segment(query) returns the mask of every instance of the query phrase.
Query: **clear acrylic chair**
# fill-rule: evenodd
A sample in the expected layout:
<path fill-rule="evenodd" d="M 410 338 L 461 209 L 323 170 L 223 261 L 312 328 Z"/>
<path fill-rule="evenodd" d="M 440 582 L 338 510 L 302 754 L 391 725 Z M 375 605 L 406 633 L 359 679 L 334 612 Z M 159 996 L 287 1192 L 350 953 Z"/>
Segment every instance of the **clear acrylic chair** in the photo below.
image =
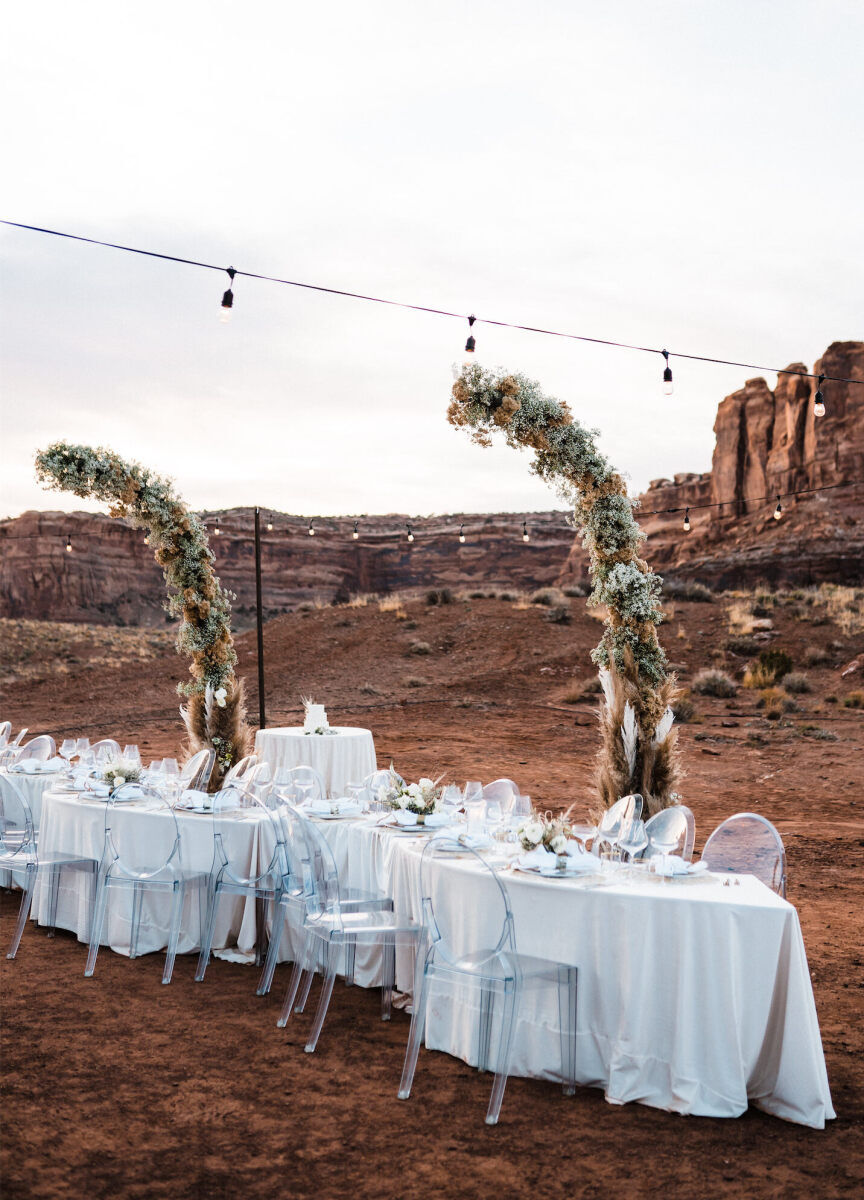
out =
<path fill-rule="evenodd" d="M 98 741 L 90 746 L 90 750 L 97 762 L 110 761 L 119 760 L 122 756 L 122 752 L 121 747 L 117 741 L 112 739 L 106 738 Z"/>
<path fill-rule="evenodd" d="M 391 781 L 391 773 L 389 769 L 379 769 L 366 776 L 363 781 L 363 785 L 371 790 L 377 796 L 378 788 L 389 786 Z M 393 777 L 400 786 L 406 782 L 400 774 L 394 770 Z"/>
<path fill-rule="evenodd" d="M 232 783 L 243 779 L 247 772 L 257 765 L 258 761 L 257 755 L 253 754 L 243 757 L 234 764 L 225 775 L 223 781 L 223 787 L 227 786 Z"/>
<path fill-rule="evenodd" d="M 23 877 L 21 902 L 17 921 L 7 958 L 15 958 L 31 908 L 34 888 L 38 877 L 47 874 L 49 893 L 48 916 L 49 936 L 53 936 L 56 920 L 60 874 L 65 867 L 90 872 L 94 881 L 97 865 L 94 860 L 72 854 L 39 851 L 30 806 L 19 786 L 4 773 L 0 772 L 0 868 Z M 91 914 L 93 897 L 91 888 Z"/>
<path fill-rule="evenodd" d="M 12 725 L 10 721 L 7 721 L 0 723 L 0 749 L 3 749 L 8 743 L 11 737 Z"/>
<path fill-rule="evenodd" d="M 381 1019 L 390 1020 L 395 973 L 395 954 L 397 941 L 409 942 L 416 947 L 420 926 L 394 912 L 392 898 L 382 896 L 364 904 L 351 904 L 340 884 L 337 870 L 329 845 L 313 823 L 297 813 L 297 824 L 304 840 L 310 890 L 305 902 L 304 945 L 285 998 L 278 1023 L 284 1027 L 293 1012 L 302 1012 L 308 999 L 317 960 L 321 961 L 323 980 L 318 1004 L 311 1031 L 305 1047 L 307 1054 L 315 1051 L 332 995 L 341 951 L 347 948 L 353 952 L 357 945 L 379 945 L 382 951 L 382 978 Z M 304 971 L 307 976 L 301 988 Z"/>
<path fill-rule="evenodd" d="M 319 772 L 310 766 L 298 766 L 291 768 L 282 768 L 277 771 L 276 781 L 281 794 L 295 803 L 300 804 L 307 800 L 316 799 L 323 800 L 327 798 L 327 791 L 323 778 Z"/>
<path fill-rule="evenodd" d="M 47 734 L 35 737 L 19 748 L 16 760 L 18 763 L 28 760 L 46 761 L 56 755 L 56 744 L 54 738 Z"/>
<path fill-rule="evenodd" d="M 215 762 L 215 751 L 211 749 L 202 749 L 187 760 L 181 769 L 179 778 L 182 789 L 206 790 Z"/>
<path fill-rule="evenodd" d="M 577 967 L 523 955 L 517 952 L 513 916 L 506 888 L 493 866 L 476 851 L 469 850 L 461 843 L 445 835 L 434 837 L 423 849 L 420 874 L 424 934 L 427 947 L 424 961 L 417 965 L 412 1018 L 398 1098 L 409 1099 L 423 1038 L 431 988 L 438 980 L 450 986 L 471 985 L 480 990 L 480 1011 L 477 1058 L 480 1071 L 488 1070 L 494 1061 L 494 1080 L 485 1123 L 497 1124 L 508 1075 L 521 996 L 526 989 L 556 989 L 559 1012 L 562 1081 L 565 1095 L 573 1095 L 576 1085 Z M 440 867 L 454 853 L 473 855 L 473 865 L 485 874 L 482 898 L 483 922 L 492 935 L 473 942 L 471 932 L 477 925 L 465 922 L 463 911 L 449 900 L 446 875 L 442 878 Z M 496 999 L 500 1010 L 498 1043 L 493 1057 L 491 1039 Z"/>
<path fill-rule="evenodd" d="M 483 799 L 487 802 L 499 803 L 502 811 L 505 815 L 510 815 L 520 795 L 518 787 L 511 779 L 501 778 L 484 786 L 482 790 Z"/>
<path fill-rule="evenodd" d="M 93 975 L 101 941 L 110 893 L 131 893 L 130 959 L 136 957 L 145 891 L 168 894 L 171 900 L 168 936 L 162 984 L 170 984 L 179 940 L 182 913 L 186 895 L 190 889 L 198 891 L 199 911 L 209 878 L 209 873 L 188 871 L 183 866 L 181 833 L 172 806 L 156 792 L 137 785 L 126 785 L 116 790 L 106 806 L 103 856 L 99 868 L 95 909 L 85 973 L 86 978 Z M 122 802 L 132 796 L 146 805 L 146 814 L 127 810 Z"/>
<path fill-rule="evenodd" d="M 706 862 L 710 872 L 752 874 L 785 899 L 787 879 L 785 847 L 777 830 L 770 821 L 758 814 L 744 812 L 729 817 L 709 836 L 701 855 L 701 860 Z"/>
<path fill-rule="evenodd" d="M 678 855 L 686 862 L 691 861 L 695 839 L 695 819 L 691 810 L 683 805 L 673 805 L 656 813 L 645 823 L 644 830 L 649 842 L 640 857 L 647 859 L 663 855 Z"/>
<path fill-rule="evenodd" d="M 641 795 L 633 794 L 621 798 L 611 805 L 603 814 L 596 830 L 592 845 L 592 853 L 598 855 L 602 846 L 613 846 L 625 836 L 631 824 L 641 818 L 643 799 Z"/>
<path fill-rule="evenodd" d="M 254 900 L 261 908 L 257 923 L 260 932 L 257 949 L 258 964 L 263 961 L 262 941 L 264 937 L 266 906 L 269 902 L 273 907 L 272 937 L 278 942 L 281 938 L 284 909 L 279 903 L 282 891 L 286 885 L 287 865 L 282 826 L 277 815 L 261 801 L 236 785 L 223 789 L 213 796 L 213 834 L 214 850 L 213 863 L 207 887 L 208 900 L 195 981 L 203 981 L 209 961 L 214 935 L 217 910 L 222 896 L 239 896 Z M 249 874 L 247 844 L 239 861 L 232 845 L 232 832 L 236 831 L 238 814 L 243 813 L 245 821 L 250 808 L 258 814 L 262 824 L 258 839 L 261 869 Z"/>

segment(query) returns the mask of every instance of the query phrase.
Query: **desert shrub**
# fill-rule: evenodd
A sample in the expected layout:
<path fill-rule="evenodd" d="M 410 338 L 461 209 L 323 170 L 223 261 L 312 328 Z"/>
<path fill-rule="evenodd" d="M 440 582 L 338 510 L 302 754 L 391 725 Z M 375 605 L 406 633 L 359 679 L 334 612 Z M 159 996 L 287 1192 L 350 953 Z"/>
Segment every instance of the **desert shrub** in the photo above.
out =
<path fill-rule="evenodd" d="M 550 607 L 561 606 L 566 599 L 564 593 L 559 589 L 555 587 L 548 587 L 536 590 L 530 597 L 530 603 Z"/>
<path fill-rule="evenodd" d="M 832 705 L 836 705 L 838 702 L 838 697 L 835 695 L 829 695 L 825 697 L 825 702 Z"/>
<path fill-rule="evenodd" d="M 483 591 L 479 590 L 476 590 L 468 592 L 468 599 L 483 599 L 487 598 L 487 593 Z"/>
<path fill-rule="evenodd" d="M 828 619 L 837 624 L 847 637 L 864 630 L 864 590 L 833 584 L 822 584 L 818 590 L 819 598 L 824 605 Z"/>
<path fill-rule="evenodd" d="M 740 634 L 735 637 L 727 637 L 724 643 L 724 649 L 731 650 L 732 654 L 744 654 L 749 655 L 758 653 L 758 643 L 755 637 L 749 637 L 745 634 Z"/>
<path fill-rule="evenodd" d="M 696 708 L 688 694 L 684 693 L 672 704 L 672 711 L 676 722 L 680 724 L 691 722 L 696 715 Z"/>
<path fill-rule="evenodd" d="M 758 704 L 759 707 L 765 710 L 765 716 L 770 720 L 775 720 L 785 713 L 795 710 L 795 703 L 782 687 L 766 687 L 762 690 Z"/>
<path fill-rule="evenodd" d="M 766 618 L 771 616 L 771 608 L 762 603 L 756 602 L 751 606 L 751 613 L 754 618 Z"/>
<path fill-rule="evenodd" d="M 378 696 L 382 694 L 379 689 L 367 682 L 360 686 L 359 690 L 361 694 L 376 696 Z"/>
<path fill-rule="evenodd" d="M 417 676 L 411 676 L 406 679 L 406 686 L 413 688 L 425 686 L 427 682 L 425 678 Z"/>
<path fill-rule="evenodd" d="M 826 663 L 830 660 L 830 656 L 824 648 L 816 645 L 809 645 L 805 648 L 804 655 L 804 661 L 806 666 L 813 667 L 819 666 Z"/>
<path fill-rule="evenodd" d="M 775 682 L 775 676 L 773 672 L 765 668 L 758 662 L 750 664 L 744 674 L 742 682 L 744 687 L 757 689 L 771 687 Z"/>
<path fill-rule="evenodd" d="M 517 593 L 506 591 L 501 591 L 496 594 L 497 599 L 504 602 L 515 602 L 518 598 Z"/>
<path fill-rule="evenodd" d="M 426 603 L 431 606 L 452 604 L 454 601 L 454 595 L 450 588 L 445 587 L 428 590 L 425 595 Z"/>
<path fill-rule="evenodd" d="M 416 640 L 411 642 L 408 648 L 408 653 L 419 656 L 429 655 L 431 652 L 431 647 L 429 643 L 424 641 Z"/>
<path fill-rule="evenodd" d="M 579 586 L 570 586 L 563 589 L 564 596 L 570 598 L 585 598 L 587 595 L 587 590 Z"/>
<path fill-rule="evenodd" d="M 569 607 L 565 606 L 557 606 L 550 608 L 546 616 L 547 621 L 556 624 L 568 624 L 571 619 Z"/>
<path fill-rule="evenodd" d="M 837 741 L 838 737 L 835 733 L 823 729 L 814 725 L 804 725 L 800 731 L 802 736 L 810 739 L 828 741 Z"/>
<path fill-rule="evenodd" d="M 759 656 L 759 663 L 768 671 L 773 671 L 775 680 L 780 680 L 792 670 L 793 662 L 791 657 L 786 651 L 774 648 L 762 650 Z"/>
<path fill-rule="evenodd" d="M 347 602 L 347 607 L 356 608 L 365 608 L 378 597 L 373 593 L 359 593 L 351 596 Z"/>
<path fill-rule="evenodd" d="M 591 695 L 600 694 L 602 691 L 602 686 L 598 675 L 592 675 L 583 680 L 580 685 L 584 694 Z"/>
<path fill-rule="evenodd" d="M 770 618 L 759 618 L 754 615 L 752 602 L 737 600 L 730 605 L 727 611 L 728 626 L 730 635 L 741 635 L 748 636 L 759 630 L 769 630 L 773 627 Z"/>
<path fill-rule="evenodd" d="M 301 612 L 310 612 L 315 610 L 316 606 L 312 601 L 303 601 L 296 606 L 296 611 Z"/>
<path fill-rule="evenodd" d="M 415 620 L 405 620 L 404 628 L 407 630 L 415 630 L 418 626 L 418 622 Z"/>
<path fill-rule="evenodd" d="M 859 689 L 851 692 L 843 699 L 843 707 L 859 709 L 864 708 L 864 690 Z"/>
<path fill-rule="evenodd" d="M 399 613 L 403 608 L 403 597 L 398 593 L 394 593 L 381 597 L 378 601 L 378 607 L 380 612 L 394 612 Z"/>
<path fill-rule="evenodd" d="M 734 680 L 724 671 L 713 669 L 707 669 L 699 672 L 694 679 L 692 685 L 692 690 L 698 694 L 724 698 L 734 697 L 737 689 Z"/>
<path fill-rule="evenodd" d="M 588 700 L 593 696 L 600 693 L 602 689 L 598 676 L 590 676 L 580 681 L 574 681 L 560 698 L 563 703 L 572 704 L 580 703 Z"/>
<path fill-rule="evenodd" d="M 800 694 L 812 692 L 812 686 L 805 672 L 793 671 L 784 676 L 783 685 L 788 692 L 795 694 Z"/>
<path fill-rule="evenodd" d="M 696 602 L 714 602 L 714 593 L 705 585 L 696 581 L 689 581 L 670 579 L 664 579 L 663 588 L 664 594 L 678 599 Z"/>

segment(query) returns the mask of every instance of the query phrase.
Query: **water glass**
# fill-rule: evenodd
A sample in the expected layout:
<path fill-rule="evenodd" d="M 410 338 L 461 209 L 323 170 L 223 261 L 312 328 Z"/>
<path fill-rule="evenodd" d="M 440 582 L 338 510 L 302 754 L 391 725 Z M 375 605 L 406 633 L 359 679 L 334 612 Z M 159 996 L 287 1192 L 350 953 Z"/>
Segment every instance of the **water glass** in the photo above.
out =
<path fill-rule="evenodd" d="M 122 758 L 126 761 L 130 762 L 136 766 L 141 767 L 141 758 L 139 748 L 137 744 L 129 744 L 124 747 Z"/>
<path fill-rule="evenodd" d="M 90 749 L 90 740 L 86 737 L 77 738 L 76 747 L 76 753 L 80 756 L 85 755 Z"/>
<path fill-rule="evenodd" d="M 486 805 L 482 798 L 482 792 L 479 798 L 465 802 L 465 807 L 467 819 L 467 831 L 469 835 L 480 835 L 485 831 L 486 819 Z"/>
<path fill-rule="evenodd" d="M 485 816 L 486 822 L 489 828 L 495 828 L 501 824 L 504 816 L 501 803 L 498 801 L 487 801 Z"/>

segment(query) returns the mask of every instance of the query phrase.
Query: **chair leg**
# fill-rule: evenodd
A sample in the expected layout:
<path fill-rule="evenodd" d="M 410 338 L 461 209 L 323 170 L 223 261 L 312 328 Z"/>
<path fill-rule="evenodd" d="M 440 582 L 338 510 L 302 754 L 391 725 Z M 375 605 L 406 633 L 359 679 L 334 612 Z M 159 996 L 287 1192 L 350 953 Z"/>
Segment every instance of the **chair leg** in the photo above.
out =
<path fill-rule="evenodd" d="M 501 1027 L 497 1067 L 489 1104 L 485 1120 L 488 1125 L 497 1124 L 509 1070 L 516 1014 L 517 994 L 515 987 L 511 984 L 512 990 L 506 990 L 502 998 Z"/>
<path fill-rule="evenodd" d="M 17 921 L 10 948 L 7 954 L 7 959 L 15 959 L 30 911 L 37 870 L 36 864 L 32 863 L 27 866 L 25 873 L 25 882 Z"/>
<path fill-rule="evenodd" d="M 257 895 L 255 900 L 256 920 L 255 967 L 262 967 L 266 959 L 267 949 L 266 919 L 267 907 L 267 898 Z"/>
<path fill-rule="evenodd" d="M 307 962 L 311 955 L 311 939 L 315 936 L 311 932 L 307 932 L 304 944 L 294 964 L 292 974 L 277 1024 L 280 1027 L 284 1027 L 289 1019 L 294 1008 Z M 312 973 L 310 968 L 310 979 Z"/>
<path fill-rule="evenodd" d="M 574 1095 L 576 1090 L 576 1042 L 577 1020 L 577 991 L 578 973 L 576 967 L 563 968 L 559 969 L 559 1019 L 561 1043 L 561 1066 L 563 1082 L 563 1091 L 565 1095 Z"/>
<path fill-rule="evenodd" d="M 481 1073 L 490 1070 L 490 1046 L 492 1019 L 494 1000 L 494 989 L 484 982 L 481 985 L 478 1055 L 478 1069 Z"/>
<path fill-rule="evenodd" d="M 310 1035 L 305 1048 L 306 1053 L 313 1053 L 316 1048 L 330 1002 L 335 981 L 338 960 L 338 956 L 335 952 L 335 947 L 328 943 L 327 947 L 325 972 L 317 1010 Z"/>
<path fill-rule="evenodd" d="M 285 905 L 280 902 L 274 902 L 273 922 L 265 961 L 256 994 L 263 995 L 269 993 L 274 975 L 284 926 L 285 914 Z"/>
<path fill-rule="evenodd" d="M 198 963 L 195 976 L 195 982 L 203 981 L 209 961 L 215 930 L 216 911 L 220 894 L 220 890 L 218 884 L 210 890 L 205 925 L 202 935 L 202 939 Z"/>
<path fill-rule="evenodd" d="M 101 878 L 97 884 L 97 897 L 91 927 L 90 943 L 85 970 L 85 977 L 92 977 L 94 972 L 96 959 L 101 941 L 102 933 L 108 898 L 108 883 L 106 878 Z"/>
<path fill-rule="evenodd" d="M 133 899 L 130 938 L 130 959 L 134 959 L 137 953 L 143 898 L 143 886 L 137 882 L 133 884 Z"/>
<path fill-rule="evenodd" d="M 48 938 L 54 938 L 56 929 L 56 916 L 58 904 L 60 878 L 62 867 L 58 865 L 53 865 L 49 868 L 48 881 Z"/>
<path fill-rule="evenodd" d="M 395 943 L 392 939 L 382 943 L 382 976 L 381 999 L 381 1021 L 387 1021 L 391 1020 L 392 1004 L 392 998 L 395 980 Z"/>
<path fill-rule="evenodd" d="M 162 980 L 163 986 L 171 983 L 179 938 L 185 895 L 185 887 L 183 883 L 178 881 L 174 885 L 172 905 L 171 923 Z"/>
<path fill-rule="evenodd" d="M 311 935 L 310 940 L 307 942 L 303 965 L 306 975 L 295 1006 L 295 1012 L 302 1013 L 308 1001 L 315 974 L 319 969 L 323 975 L 325 968 L 325 943 Z"/>
<path fill-rule="evenodd" d="M 344 945 L 345 975 L 345 984 L 350 987 L 354 985 L 355 975 L 356 945 L 356 941 L 352 939 L 347 941 Z"/>
<path fill-rule="evenodd" d="M 430 985 L 428 974 L 424 969 L 419 989 L 415 988 L 415 995 L 405 1059 L 398 1094 L 399 1099 L 408 1100 L 411 1091 L 419 1054 L 419 1050 L 422 1043 L 425 1029 L 427 1004 Z"/>

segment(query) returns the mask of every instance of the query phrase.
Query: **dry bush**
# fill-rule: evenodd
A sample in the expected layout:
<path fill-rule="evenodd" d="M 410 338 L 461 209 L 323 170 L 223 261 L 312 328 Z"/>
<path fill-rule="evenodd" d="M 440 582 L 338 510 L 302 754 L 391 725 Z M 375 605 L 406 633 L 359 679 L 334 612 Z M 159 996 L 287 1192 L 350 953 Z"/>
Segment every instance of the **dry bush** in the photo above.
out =
<path fill-rule="evenodd" d="M 739 635 L 727 638 L 723 643 L 724 649 L 741 656 L 753 656 L 759 651 L 759 643 L 755 638 L 745 635 Z"/>
<path fill-rule="evenodd" d="M 770 720 L 779 719 L 782 715 L 795 709 L 795 703 L 782 687 L 768 687 L 762 690 L 758 704 L 760 708 L 764 709 L 766 718 Z"/>
<path fill-rule="evenodd" d="M 733 635 L 751 635 L 755 632 L 769 630 L 774 626 L 770 618 L 757 616 L 754 611 L 754 602 L 750 600 L 735 600 L 729 607 L 727 611 L 727 617 L 729 633 Z"/>
<path fill-rule="evenodd" d="M 571 619 L 569 607 L 565 606 L 557 606 L 550 608 L 546 616 L 546 620 L 554 624 L 569 624 Z"/>
<path fill-rule="evenodd" d="M 428 606 L 443 605 L 448 605 L 454 603 L 454 596 L 452 590 L 446 587 L 427 590 L 425 597 Z"/>
<path fill-rule="evenodd" d="M 849 637 L 864 630 L 864 590 L 832 584 L 821 584 L 817 594 L 824 605 L 828 619 L 838 626 L 845 636 Z"/>
<path fill-rule="evenodd" d="M 663 587 L 663 594 L 675 598 L 695 602 L 714 602 L 714 593 L 705 585 L 696 581 L 687 581 L 664 578 Z"/>
<path fill-rule="evenodd" d="M 843 701 L 843 707 L 858 709 L 864 708 L 864 690 L 857 689 L 847 694 Z"/>
<path fill-rule="evenodd" d="M 830 656 L 825 648 L 815 645 L 808 645 L 804 651 L 804 662 L 806 666 L 815 667 L 826 664 L 830 661 Z"/>
<path fill-rule="evenodd" d="M 761 652 L 758 661 L 750 664 L 744 676 L 743 683 L 745 687 L 756 688 L 770 687 L 785 677 L 790 671 L 793 665 L 792 659 L 784 650 L 771 649 Z"/>
<path fill-rule="evenodd" d="M 431 654 L 431 645 L 427 642 L 419 640 L 415 640 L 410 643 L 408 649 L 408 653 L 417 656 L 425 656 Z"/>
<path fill-rule="evenodd" d="M 427 682 L 425 678 L 417 676 L 409 676 L 405 682 L 407 687 L 415 688 L 418 687 L 426 686 Z"/>
<path fill-rule="evenodd" d="M 802 736 L 810 739 L 828 741 L 837 741 L 838 737 L 835 733 L 823 729 L 817 726 L 808 724 L 801 727 L 800 732 Z"/>
<path fill-rule="evenodd" d="M 566 597 L 562 591 L 556 587 L 545 587 L 537 590 L 530 595 L 530 603 L 548 607 L 562 606 L 566 605 Z"/>
<path fill-rule="evenodd" d="M 351 596 L 347 602 L 345 607 L 356 608 L 364 608 L 378 599 L 377 595 L 373 593 L 358 593 Z"/>
<path fill-rule="evenodd" d="M 578 586 L 569 586 L 563 589 L 563 595 L 569 598 L 585 598 L 588 594 L 585 588 Z"/>
<path fill-rule="evenodd" d="M 365 695 L 378 696 L 382 694 L 380 690 L 370 683 L 366 682 L 359 687 L 360 693 Z"/>
<path fill-rule="evenodd" d="M 404 608 L 404 598 L 398 591 L 390 594 L 383 596 L 378 599 L 378 610 L 383 613 L 390 612 L 398 612 Z"/>
<path fill-rule="evenodd" d="M 503 602 L 514 602 L 518 600 L 518 594 L 510 591 L 502 591 L 495 594 L 495 598 Z"/>
<path fill-rule="evenodd" d="M 603 691 L 598 676 L 592 676 L 580 681 L 574 681 L 566 691 L 560 697 L 562 702 L 568 704 L 575 704 L 587 701 Z"/>
<path fill-rule="evenodd" d="M 800 694 L 812 692 L 812 686 L 807 676 L 804 672 L 794 671 L 785 675 L 783 679 L 783 685 L 788 692 L 795 694 Z"/>
<path fill-rule="evenodd" d="M 688 693 L 685 690 L 673 704 L 672 709 L 675 721 L 681 724 L 692 722 L 697 715 L 697 711 Z"/>
<path fill-rule="evenodd" d="M 734 696 L 737 689 L 734 680 L 724 671 L 713 669 L 707 669 L 699 672 L 692 682 L 692 690 L 698 694 L 722 698 L 728 698 Z"/>

